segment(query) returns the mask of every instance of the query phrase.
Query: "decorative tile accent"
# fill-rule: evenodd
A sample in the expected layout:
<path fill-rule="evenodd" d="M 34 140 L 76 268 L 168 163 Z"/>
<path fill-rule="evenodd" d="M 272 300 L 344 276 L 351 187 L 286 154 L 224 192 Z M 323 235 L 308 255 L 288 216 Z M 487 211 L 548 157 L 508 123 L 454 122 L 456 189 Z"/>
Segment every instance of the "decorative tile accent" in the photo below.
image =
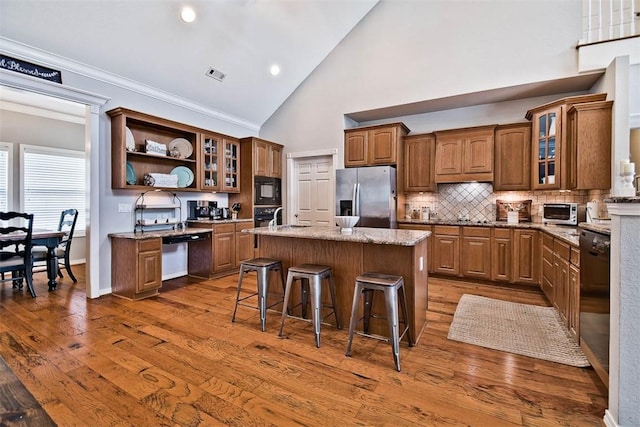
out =
<path fill-rule="evenodd" d="M 447 221 L 453 221 L 464 219 L 473 222 L 494 221 L 496 209 L 495 200 L 499 199 L 507 201 L 532 200 L 532 222 L 542 222 L 542 204 L 550 202 L 570 202 L 582 204 L 592 200 L 602 200 L 610 195 L 610 190 L 550 191 L 506 191 L 494 192 L 492 183 L 474 183 L 438 184 L 438 193 L 408 193 L 406 199 L 406 207 L 410 211 L 419 210 L 423 207 L 429 207 L 431 211 L 436 213 L 436 218 Z"/>

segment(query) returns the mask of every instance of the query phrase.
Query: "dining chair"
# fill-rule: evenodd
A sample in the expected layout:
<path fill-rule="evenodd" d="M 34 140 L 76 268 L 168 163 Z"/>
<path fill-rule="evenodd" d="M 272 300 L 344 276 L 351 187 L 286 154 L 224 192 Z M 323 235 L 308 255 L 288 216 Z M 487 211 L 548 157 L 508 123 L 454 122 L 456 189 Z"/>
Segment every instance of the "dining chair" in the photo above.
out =
<path fill-rule="evenodd" d="M 32 279 L 32 252 L 33 214 L 20 213 L 16 212 L 0 212 L 0 272 L 2 276 L 1 282 L 12 281 L 15 288 L 23 289 L 22 278 L 25 281 L 32 297 L 36 296 Z M 9 272 L 13 273 L 11 278 L 4 278 L 4 274 Z M 9 247 L 12 250 L 4 250 Z M 20 225 L 16 224 L 21 221 Z"/>
<path fill-rule="evenodd" d="M 74 283 L 78 282 L 71 269 L 70 258 L 70 254 L 71 244 L 79 212 L 75 209 L 69 209 L 61 212 L 58 230 L 64 232 L 65 235 L 54 250 L 56 256 L 58 261 L 57 275 L 62 278 L 61 266 L 65 269 Z M 47 261 L 48 257 L 48 248 L 44 246 L 36 246 L 32 248 L 33 262 Z"/>

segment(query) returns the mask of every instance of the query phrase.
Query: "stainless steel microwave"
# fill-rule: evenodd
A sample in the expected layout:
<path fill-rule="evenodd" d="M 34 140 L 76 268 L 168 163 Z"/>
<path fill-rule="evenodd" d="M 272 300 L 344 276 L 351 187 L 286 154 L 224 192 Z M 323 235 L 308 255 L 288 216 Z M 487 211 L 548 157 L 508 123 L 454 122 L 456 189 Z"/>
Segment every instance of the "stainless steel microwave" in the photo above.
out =
<path fill-rule="evenodd" d="M 279 178 L 261 177 L 256 176 L 254 183 L 254 190 L 255 197 L 254 204 L 257 205 L 277 206 L 281 205 L 281 181 Z"/>
<path fill-rule="evenodd" d="M 577 203 L 543 203 L 543 223 L 551 225 L 572 225 L 577 226 L 579 221 L 579 211 Z"/>

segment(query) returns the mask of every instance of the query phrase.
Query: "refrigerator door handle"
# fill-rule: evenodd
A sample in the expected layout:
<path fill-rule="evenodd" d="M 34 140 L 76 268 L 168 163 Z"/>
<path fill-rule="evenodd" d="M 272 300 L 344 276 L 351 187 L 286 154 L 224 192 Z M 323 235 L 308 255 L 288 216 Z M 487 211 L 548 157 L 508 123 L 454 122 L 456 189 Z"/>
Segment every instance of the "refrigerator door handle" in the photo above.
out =
<path fill-rule="evenodd" d="M 355 185 L 354 183 L 354 205 L 355 207 L 353 215 L 356 216 L 360 216 L 360 183 L 356 183 Z"/>

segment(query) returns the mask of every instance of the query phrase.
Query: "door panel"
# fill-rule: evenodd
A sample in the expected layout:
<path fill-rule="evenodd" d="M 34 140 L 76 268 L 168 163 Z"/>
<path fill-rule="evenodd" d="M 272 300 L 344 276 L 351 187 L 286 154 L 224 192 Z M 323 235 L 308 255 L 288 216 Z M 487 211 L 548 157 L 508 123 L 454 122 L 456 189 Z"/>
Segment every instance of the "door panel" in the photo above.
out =
<path fill-rule="evenodd" d="M 296 181 L 294 185 L 295 189 L 292 199 L 294 203 L 293 215 L 295 219 L 291 222 L 303 225 L 334 225 L 334 195 L 335 181 L 333 177 L 333 164 L 331 155 L 317 157 L 297 159 L 294 166 Z M 352 188 L 348 191 L 349 183 L 343 186 L 344 197 L 351 198 Z M 346 170 L 352 173 L 355 180 L 355 170 Z"/>

